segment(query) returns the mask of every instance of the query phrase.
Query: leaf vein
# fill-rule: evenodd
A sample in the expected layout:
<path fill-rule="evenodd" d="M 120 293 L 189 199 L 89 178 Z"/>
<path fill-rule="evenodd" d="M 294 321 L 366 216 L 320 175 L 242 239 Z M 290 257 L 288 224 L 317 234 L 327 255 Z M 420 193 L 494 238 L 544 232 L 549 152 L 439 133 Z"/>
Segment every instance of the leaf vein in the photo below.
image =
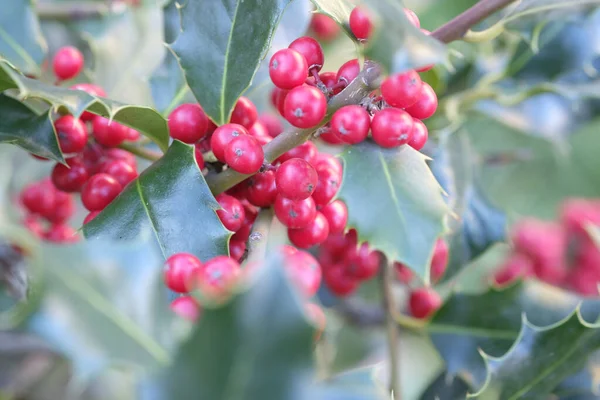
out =
<path fill-rule="evenodd" d="M 153 219 L 147 204 L 141 188 L 140 180 L 138 179 L 136 182 L 136 186 L 140 199 L 140 201 L 144 209 L 156 238 L 158 244 L 162 254 L 165 259 L 167 258 L 166 252 L 160 239 L 158 231 L 154 219 Z"/>

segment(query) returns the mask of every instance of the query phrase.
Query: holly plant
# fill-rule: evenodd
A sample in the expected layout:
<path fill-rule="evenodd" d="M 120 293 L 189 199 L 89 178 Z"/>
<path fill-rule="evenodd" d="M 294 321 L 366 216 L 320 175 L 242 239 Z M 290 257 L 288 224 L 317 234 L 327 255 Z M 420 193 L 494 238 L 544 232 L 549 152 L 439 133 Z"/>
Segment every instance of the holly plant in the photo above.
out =
<path fill-rule="evenodd" d="M 0 399 L 401 400 L 512 399 L 585 400 L 600 398 L 600 134 L 600 0 L 159 0 L 5 0 L 0 19 Z"/>

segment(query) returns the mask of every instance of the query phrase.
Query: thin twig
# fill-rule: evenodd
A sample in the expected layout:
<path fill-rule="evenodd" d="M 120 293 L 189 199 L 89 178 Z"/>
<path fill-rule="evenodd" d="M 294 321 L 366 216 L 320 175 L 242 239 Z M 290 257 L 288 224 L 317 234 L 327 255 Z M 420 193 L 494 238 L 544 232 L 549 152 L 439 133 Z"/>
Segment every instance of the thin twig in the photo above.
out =
<path fill-rule="evenodd" d="M 71 1 L 67 2 L 35 2 L 35 9 L 36 13 L 40 19 L 65 20 L 71 20 L 86 19 L 101 18 L 110 14 L 118 14 L 124 12 L 128 6 L 123 2 L 112 2 L 109 4 L 101 2 L 87 1 L 89 2 L 79 1 Z"/>
<path fill-rule="evenodd" d="M 145 148 L 131 143 L 123 143 L 118 147 L 129 152 L 139 157 L 153 162 L 156 161 L 162 157 L 161 153 L 151 150 Z"/>
<path fill-rule="evenodd" d="M 393 279 L 393 266 L 386 263 L 382 267 L 381 275 L 382 297 L 383 308 L 385 312 L 386 330 L 389 358 L 390 390 L 393 400 L 401 400 L 400 375 L 400 358 L 398 344 L 398 334 L 399 330 L 394 317 L 395 313 L 395 304 L 392 291 Z"/>

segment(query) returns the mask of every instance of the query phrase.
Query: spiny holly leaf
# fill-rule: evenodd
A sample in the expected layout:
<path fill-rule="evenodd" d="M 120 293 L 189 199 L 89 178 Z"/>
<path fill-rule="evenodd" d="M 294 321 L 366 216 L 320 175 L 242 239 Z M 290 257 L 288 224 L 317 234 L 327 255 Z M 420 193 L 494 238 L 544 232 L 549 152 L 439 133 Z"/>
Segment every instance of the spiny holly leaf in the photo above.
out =
<path fill-rule="evenodd" d="M 181 21 L 182 31 L 171 47 L 178 57 L 191 90 L 208 115 L 219 125 L 226 123 L 239 96 L 247 89 L 268 49 L 273 34 L 284 9 L 291 0 L 188 0 L 181 8 Z"/>
<path fill-rule="evenodd" d="M 553 394 L 563 400 L 596 400 L 599 392 L 600 392 L 600 383 L 597 378 L 599 365 L 598 364 L 600 353 L 597 351 L 590 356 L 584 368 L 575 374 L 565 379 L 554 389 Z"/>
<path fill-rule="evenodd" d="M 361 241 L 368 241 L 370 245 L 382 251 L 392 260 L 397 260 L 409 266 L 427 281 L 429 277 L 429 264 L 435 240 L 445 232 L 445 220 L 448 210 L 442 196 L 442 190 L 427 166 L 425 156 L 408 146 L 404 146 L 394 149 L 384 149 L 371 142 L 364 142 L 346 150 L 341 157 L 344 162 L 344 177 L 339 196 L 347 205 L 349 213 L 348 225 L 357 229 Z"/>
<path fill-rule="evenodd" d="M 349 17 L 351 12 L 355 6 L 347 0 L 310 0 L 314 5 L 317 12 L 328 16 L 338 23 L 343 28 L 347 35 L 354 39 L 354 37 L 349 28 Z"/>
<path fill-rule="evenodd" d="M 186 252 L 194 254 L 202 260 L 207 260 L 218 255 L 228 254 L 227 245 L 231 233 L 225 229 L 215 213 L 219 206 L 209 189 L 194 158 L 194 147 L 175 141 L 164 156 L 143 172 L 135 181 L 131 182 L 115 200 L 110 204 L 92 221 L 84 226 L 84 234 L 90 238 L 102 238 L 118 240 L 134 238 L 145 230 L 151 230 L 165 258 L 175 253 Z"/>
<path fill-rule="evenodd" d="M 119 122 L 136 129 L 146 136 L 154 141 L 164 150 L 168 147 L 169 136 L 166 120 L 157 112 L 149 107 L 128 105 L 107 99 L 93 96 L 82 91 L 52 86 L 34 79 L 27 78 L 14 69 L 7 61 L 0 59 L 0 91 L 11 89 L 17 89 L 19 98 L 38 98 L 47 102 L 54 108 L 62 108 L 77 117 L 86 110 L 99 115 L 110 117 Z"/>
<path fill-rule="evenodd" d="M 39 74 L 39 66 L 42 62 L 46 51 L 46 44 L 41 32 L 38 19 L 33 10 L 33 2 L 28 0 L 13 1 L 5 2 L 2 7 L 2 13 L 0 13 L 0 56 L 9 60 L 21 70 L 26 73 Z"/>
<path fill-rule="evenodd" d="M 14 99 L 3 94 L 0 94 L 0 113 L 3 117 L 0 120 L 0 143 L 9 143 L 14 144 L 36 155 L 64 163 L 64 158 L 60 149 L 55 131 L 49 114 L 38 115 L 22 103 Z"/>

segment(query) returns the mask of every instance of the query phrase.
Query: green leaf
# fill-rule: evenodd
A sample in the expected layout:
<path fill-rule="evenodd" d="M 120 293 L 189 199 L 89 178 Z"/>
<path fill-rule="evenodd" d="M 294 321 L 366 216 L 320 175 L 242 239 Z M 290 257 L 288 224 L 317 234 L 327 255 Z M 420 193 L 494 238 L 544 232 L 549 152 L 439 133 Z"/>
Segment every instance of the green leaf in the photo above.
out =
<path fill-rule="evenodd" d="M 349 37 L 354 38 L 354 36 L 349 28 L 349 16 L 355 5 L 346 0 L 311 0 L 311 1 L 315 7 L 315 11 L 328 16 L 338 23 Z"/>
<path fill-rule="evenodd" d="M 84 233 L 89 238 L 102 238 L 118 240 L 134 238 L 145 230 L 151 230 L 165 258 L 175 253 L 186 252 L 194 254 L 202 260 L 207 260 L 218 255 L 228 254 L 228 241 L 231 233 L 224 228 L 216 214 L 219 206 L 209 189 L 195 161 L 194 147 L 175 141 L 164 156 L 149 167 L 91 222 L 84 226 Z"/>
<path fill-rule="evenodd" d="M 291 0 L 188 0 L 181 8 L 181 21 L 182 29 L 176 41 L 170 46 L 178 57 L 190 88 L 208 116 L 219 125 L 226 123 L 237 100 L 249 86 L 258 68 L 268 49 L 273 34 L 284 9 Z"/>
<path fill-rule="evenodd" d="M 427 165 L 425 156 L 408 146 L 404 146 L 394 149 L 384 149 L 371 142 L 364 142 L 358 145 L 350 147 L 340 156 L 344 162 L 344 179 L 338 195 L 347 205 L 349 213 L 348 226 L 356 228 L 361 241 L 367 241 L 374 247 L 384 252 L 389 259 L 402 262 L 409 266 L 428 282 L 429 276 L 429 264 L 435 240 L 445 232 L 445 219 L 449 211 L 442 196 L 442 191 Z"/>
<path fill-rule="evenodd" d="M 6 58 L 18 68 L 26 73 L 35 74 L 39 74 L 39 66 L 42 62 L 45 56 L 46 46 L 45 40 L 42 35 L 37 17 L 34 12 L 33 7 L 33 2 L 30 0 L 15 0 L 3 4 L 0 16 L 0 56 Z"/>
<path fill-rule="evenodd" d="M 386 400 L 390 398 L 385 388 L 377 383 L 376 376 L 377 367 L 363 367 L 342 373 L 331 378 L 315 387 L 315 392 L 310 395 L 309 399 L 326 400 Z"/>
<path fill-rule="evenodd" d="M 48 103 L 54 108 L 62 108 L 77 117 L 86 110 L 99 115 L 112 118 L 117 121 L 138 130 L 143 134 L 154 141 L 165 151 L 168 146 L 169 138 L 167 122 L 159 113 L 149 107 L 128 105 L 107 99 L 93 96 L 82 91 L 53 86 L 49 85 L 37 80 L 28 78 L 22 75 L 4 60 L 0 59 L 0 91 L 11 89 L 17 89 L 18 97 L 22 99 L 31 98 L 41 99 Z"/>
<path fill-rule="evenodd" d="M 64 163 L 64 158 L 61 152 L 54 127 L 48 113 L 42 115 L 38 115 L 22 103 L 14 99 L 3 94 L 0 94 L 0 113 L 4 116 L 0 120 L 0 143 L 9 143 L 14 144 L 36 155 Z"/>
<path fill-rule="evenodd" d="M 441 400 L 451 400 L 464 399 L 470 390 L 469 385 L 462 379 L 459 377 L 448 376 L 447 371 L 443 371 L 420 396 L 420 400 L 428 400 L 432 399 Z"/>

